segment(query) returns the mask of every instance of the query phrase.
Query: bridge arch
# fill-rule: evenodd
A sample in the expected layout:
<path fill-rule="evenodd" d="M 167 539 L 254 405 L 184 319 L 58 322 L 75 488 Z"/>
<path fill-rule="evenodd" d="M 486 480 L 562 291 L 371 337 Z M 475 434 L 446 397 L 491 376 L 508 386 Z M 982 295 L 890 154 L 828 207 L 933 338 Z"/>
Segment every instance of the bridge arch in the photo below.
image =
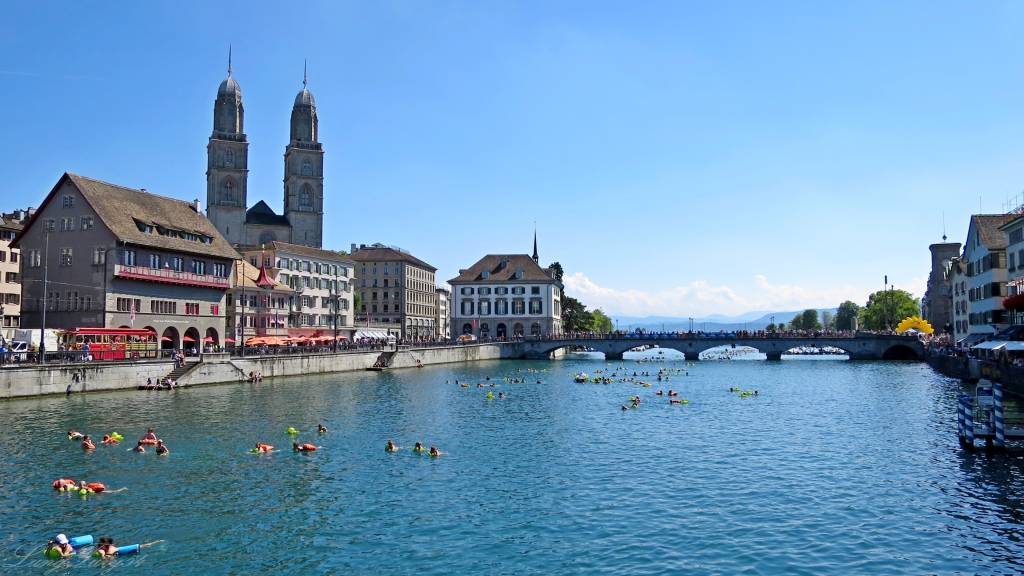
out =
<path fill-rule="evenodd" d="M 896 344 L 888 348 L 883 352 L 882 357 L 883 360 L 920 360 L 920 355 L 915 350 L 908 346 L 903 344 Z"/>

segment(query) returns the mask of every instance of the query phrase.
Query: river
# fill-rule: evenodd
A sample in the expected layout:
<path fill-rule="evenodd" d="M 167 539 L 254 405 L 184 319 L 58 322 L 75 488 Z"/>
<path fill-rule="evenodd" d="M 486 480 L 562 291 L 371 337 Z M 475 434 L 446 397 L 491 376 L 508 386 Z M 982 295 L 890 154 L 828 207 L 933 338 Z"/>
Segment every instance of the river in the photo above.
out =
<path fill-rule="evenodd" d="M 634 354 L 610 366 L 598 355 L 573 355 L 561 361 L 495 361 L 391 371 L 321 375 L 163 392 L 114 392 L 0 402 L 1 573 L 101 572 L 98 560 L 44 560 L 40 548 L 53 534 L 114 536 L 119 544 L 164 540 L 137 555 L 107 562 L 118 574 L 290 574 L 322 572 L 356 574 L 823 574 L 1022 573 L 1024 567 L 1024 458 L 963 453 L 956 444 L 954 413 L 958 384 L 922 364 L 799 359 L 778 362 L 704 361 L 689 365 L 676 356 L 648 353 L 646 358 L 674 360 L 638 363 Z M 85 453 L 64 434 L 70 427 L 98 436 L 115 430 L 134 440 L 152 425 L 169 445 L 170 456 L 128 452 L 128 443 Z M 573 374 L 619 368 L 617 375 L 671 368 L 670 380 L 645 388 L 635 383 L 576 384 Z M 129 490 L 86 497 L 55 493 L 49 484 L 62 475 Z M 323 446 L 315 453 L 248 454 L 256 440 L 288 448 L 287 426 L 300 429 L 299 440 Z M 410 450 L 416 440 L 438 447 L 445 455 L 435 459 Z M 690 404 L 672 405 L 655 390 L 678 390 Z M 640 408 L 621 410 L 631 395 L 641 396 Z M 396 454 L 382 450 L 389 437 L 402 447 Z M 746 397 L 728 390 L 734 387 L 759 391 Z M 314 432 L 321 421 L 330 431 L 322 436 Z M 489 390 L 508 398 L 487 400 Z"/>

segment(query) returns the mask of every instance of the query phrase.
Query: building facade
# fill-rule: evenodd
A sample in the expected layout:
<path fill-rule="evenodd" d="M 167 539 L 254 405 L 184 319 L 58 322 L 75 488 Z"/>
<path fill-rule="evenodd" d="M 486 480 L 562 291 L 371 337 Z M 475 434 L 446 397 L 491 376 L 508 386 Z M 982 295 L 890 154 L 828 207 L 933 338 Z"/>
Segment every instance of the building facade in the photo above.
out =
<path fill-rule="evenodd" d="M 14 241 L 22 253 L 22 326 L 42 327 L 44 314 L 46 328 L 71 329 L 79 327 L 146 328 L 160 336 L 163 348 L 199 350 L 204 342 L 216 347 L 223 346 L 225 331 L 225 296 L 230 287 L 233 264 L 238 255 L 194 204 L 67 173 L 63 175 Z"/>
<path fill-rule="evenodd" d="M 13 338 L 16 330 L 20 327 L 21 303 L 20 250 L 11 246 L 14 239 L 23 228 L 23 224 L 32 212 L 32 209 L 16 211 L 12 213 L 0 215 L 0 316 L 2 320 L 0 324 L 0 337 L 7 339 Z"/>
<path fill-rule="evenodd" d="M 436 288 L 436 297 L 435 304 L 437 312 L 437 318 L 435 322 L 437 329 L 437 338 L 450 339 L 451 335 L 450 305 L 451 293 L 447 288 Z"/>
<path fill-rule="evenodd" d="M 275 241 L 262 246 L 242 248 L 243 257 L 254 268 L 264 267 L 271 279 L 287 287 L 292 291 L 287 308 L 287 336 L 332 336 L 336 325 L 338 335 L 353 338 L 353 287 L 354 263 L 342 253 L 301 245 Z"/>
<path fill-rule="evenodd" d="M 953 312 L 952 310 L 954 341 L 959 342 L 966 339 L 970 333 L 970 301 L 968 296 L 966 267 L 960 257 L 952 259 L 948 273 L 948 280 L 952 289 Z"/>
<path fill-rule="evenodd" d="M 957 258 L 960 254 L 961 244 L 944 242 L 930 245 L 929 249 L 931 254 L 931 269 L 927 282 L 926 292 L 921 301 L 922 317 L 929 322 L 936 331 L 951 333 L 953 329 L 953 302 L 952 285 L 949 280 L 948 272 L 952 258 Z"/>
<path fill-rule="evenodd" d="M 237 260 L 234 267 L 233 285 L 227 296 L 227 314 L 226 327 L 233 344 L 240 345 L 251 338 L 261 336 L 288 337 L 288 321 L 295 294 L 291 287 L 273 279 L 265 266 L 256 267 L 246 260 Z"/>
<path fill-rule="evenodd" d="M 435 279 L 436 268 L 403 250 L 378 244 L 357 246 L 353 243 L 351 255 L 357 266 L 358 286 L 361 302 L 356 319 L 357 326 L 379 331 L 397 332 L 400 337 L 409 339 L 432 338 L 437 336 L 437 299 Z"/>
<path fill-rule="evenodd" d="M 1007 242 L 1007 296 L 1016 296 L 1024 294 L 1024 215 L 1019 214 L 1001 227 L 1001 231 L 1006 234 Z M 1012 310 L 1007 310 L 1007 322 L 1014 325 L 1024 324 L 1024 310 L 1016 308 Z"/>
<path fill-rule="evenodd" d="M 483 339 L 515 337 L 527 335 L 539 336 L 560 334 L 562 330 L 561 317 L 561 302 L 562 288 L 549 269 L 542 268 L 533 257 L 525 254 L 487 255 L 467 269 L 461 270 L 459 275 L 448 282 L 452 286 L 451 313 L 452 330 L 460 334 L 471 334 Z"/>
<path fill-rule="evenodd" d="M 1007 269 L 1006 253 L 1007 241 L 1006 234 L 1000 228 L 1012 219 L 1011 215 L 1001 214 L 997 215 L 972 215 L 962 259 L 966 267 L 969 308 L 968 319 L 969 331 L 968 339 L 975 339 L 992 334 L 1005 327 L 1007 323 L 1002 301 L 1006 297 Z"/>
<path fill-rule="evenodd" d="M 320 248 L 323 238 L 323 150 L 319 140 L 317 107 L 304 74 L 302 90 L 295 96 L 290 121 L 290 140 L 285 150 L 284 183 L 284 215 L 278 215 L 263 201 L 247 210 L 248 141 L 244 129 L 244 108 L 240 86 L 233 77 L 229 56 L 228 76 L 219 86 L 215 102 L 213 130 L 207 145 L 207 216 L 230 244 L 255 246 L 278 241 Z"/>

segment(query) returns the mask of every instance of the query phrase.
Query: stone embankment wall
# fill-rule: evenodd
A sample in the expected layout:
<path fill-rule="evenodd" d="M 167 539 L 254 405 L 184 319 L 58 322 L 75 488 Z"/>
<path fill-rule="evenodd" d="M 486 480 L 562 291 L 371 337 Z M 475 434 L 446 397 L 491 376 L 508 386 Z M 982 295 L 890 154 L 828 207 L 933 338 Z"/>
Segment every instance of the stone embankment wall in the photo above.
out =
<path fill-rule="evenodd" d="M 64 394 L 70 384 L 73 392 L 83 392 L 122 389 L 132 389 L 146 383 L 147 378 L 159 379 L 165 377 L 173 368 L 173 361 L 154 361 L 152 362 L 99 362 L 76 364 L 58 364 L 39 366 L 35 365 L 15 368 L 7 367 L 0 369 L 0 399 L 53 394 Z"/>
<path fill-rule="evenodd" d="M 155 362 L 89 363 L 46 366 L 32 366 L 0 369 L 0 399 L 57 394 L 64 394 L 70 383 L 74 392 L 81 392 L 135 388 L 146 383 L 148 377 L 157 380 L 166 377 L 174 367 L 171 361 Z M 193 368 L 178 379 L 178 384 L 186 386 L 246 381 L 250 372 L 260 372 L 265 378 L 366 370 L 374 365 L 381 353 L 380 351 L 350 353 L 240 357 L 230 357 L 226 355 L 208 355 Z M 404 349 L 394 355 L 390 368 L 409 368 L 440 364 L 511 358 L 516 356 L 513 347 L 493 344 L 482 344 L 443 348 Z"/>

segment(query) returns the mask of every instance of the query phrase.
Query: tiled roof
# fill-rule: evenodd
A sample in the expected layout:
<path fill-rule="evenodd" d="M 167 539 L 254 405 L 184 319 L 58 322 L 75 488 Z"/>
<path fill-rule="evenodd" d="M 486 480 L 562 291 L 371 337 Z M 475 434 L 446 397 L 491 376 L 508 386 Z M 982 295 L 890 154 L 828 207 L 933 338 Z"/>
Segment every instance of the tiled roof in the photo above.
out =
<path fill-rule="evenodd" d="M 23 229 L 23 225 L 19 222 L 15 220 L 11 219 L 5 218 L 0 217 L 0 228 L 7 230 L 20 231 Z"/>
<path fill-rule="evenodd" d="M 971 216 L 971 226 L 977 229 L 977 233 L 982 244 L 986 246 L 989 250 L 1006 248 L 1007 244 L 1007 238 L 1005 233 L 999 229 L 1004 225 L 1018 217 L 1012 214 L 978 214 Z"/>
<path fill-rule="evenodd" d="M 244 287 L 246 289 L 259 289 L 256 281 L 259 276 L 260 268 L 253 266 L 244 260 L 235 260 L 234 288 L 239 288 Z M 271 290 L 291 291 L 291 288 L 287 285 L 274 280 L 274 286 Z"/>
<path fill-rule="evenodd" d="M 277 241 L 273 241 L 266 244 L 261 248 L 260 246 L 245 246 L 239 247 L 240 251 L 248 255 L 261 251 L 263 249 L 268 250 L 279 251 L 306 256 L 310 258 L 329 260 L 337 262 L 344 262 L 351 265 L 353 262 L 351 258 L 339 252 L 301 245 Z"/>
<path fill-rule="evenodd" d="M 265 202 L 261 200 L 246 212 L 246 224 L 261 225 L 271 225 L 290 226 L 289 222 L 285 216 L 276 214 Z"/>
<path fill-rule="evenodd" d="M 234 259 L 240 258 L 238 254 L 221 235 L 207 218 L 195 210 L 192 203 L 69 173 L 65 173 L 51 191 L 47 198 L 26 225 L 26 229 L 32 226 L 43 210 L 66 181 L 70 181 L 78 190 L 96 213 L 105 226 L 123 243 L 185 253 Z M 137 222 L 155 227 L 207 237 L 211 239 L 210 243 L 140 230 Z"/>
<path fill-rule="evenodd" d="M 358 249 L 351 254 L 351 258 L 357 262 L 386 262 L 401 261 L 435 272 L 436 268 L 408 253 L 397 250 L 387 247 L 379 247 L 367 246 Z"/>
<path fill-rule="evenodd" d="M 484 282 L 492 283 L 505 282 L 557 282 L 551 275 L 528 255 L 524 254 L 514 254 L 510 255 L 487 255 L 467 269 L 462 271 L 457 277 L 449 281 L 449 283 Z M 522 270 L 522 277 L 516 278 L 516 272 Z"/>

